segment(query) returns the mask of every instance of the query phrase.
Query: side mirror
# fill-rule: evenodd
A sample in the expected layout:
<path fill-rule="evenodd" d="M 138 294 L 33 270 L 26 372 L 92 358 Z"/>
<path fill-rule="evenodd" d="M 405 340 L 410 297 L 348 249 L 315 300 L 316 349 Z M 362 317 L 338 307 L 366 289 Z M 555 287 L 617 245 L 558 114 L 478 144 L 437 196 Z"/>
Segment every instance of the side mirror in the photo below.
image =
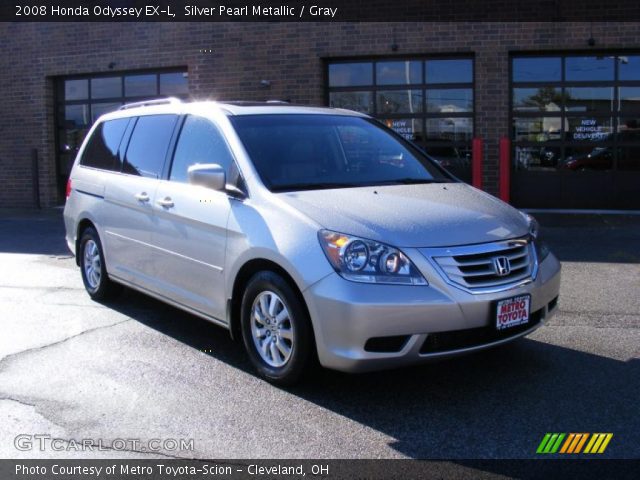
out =
<path fill-rule="evenodd" d="M 190 184 L 202 186 L 215 190 L 224 191 L 226 184 L 226 175 L 224 170 L 219 164 L 196 164 L 188 167 L 188 178 Z"/>

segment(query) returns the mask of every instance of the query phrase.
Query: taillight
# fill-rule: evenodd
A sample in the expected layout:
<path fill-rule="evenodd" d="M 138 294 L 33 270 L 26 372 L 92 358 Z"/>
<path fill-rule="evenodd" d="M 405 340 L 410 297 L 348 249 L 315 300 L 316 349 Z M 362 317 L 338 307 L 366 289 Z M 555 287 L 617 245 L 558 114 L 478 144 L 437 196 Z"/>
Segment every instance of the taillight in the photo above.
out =
<path fill-rule="evenodd" d="M 70 177 L 67 181 L 66 188 L 66 192 L 65 194 L 66 198 L 69 198 L 72 190 L 72 182 Z"/>

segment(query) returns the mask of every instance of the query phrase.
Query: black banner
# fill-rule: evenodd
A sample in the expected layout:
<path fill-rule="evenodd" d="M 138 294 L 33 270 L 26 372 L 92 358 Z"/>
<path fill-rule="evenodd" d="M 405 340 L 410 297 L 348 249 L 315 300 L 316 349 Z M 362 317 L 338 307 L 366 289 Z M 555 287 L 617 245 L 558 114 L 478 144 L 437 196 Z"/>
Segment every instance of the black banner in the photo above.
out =
<path fill-rule="evenodd" d="M 0 479 L 5 480 L 29 479 L 48 480 L 149 480 L 181 479 L 202 480 L 215 478 L 230 479 L 320 479 L 327 480 L 350 479 L 354 480 L 401 479 L 436 479 L 549 478 L 585 479 L 589 478 L 606 479 L 636 479 L 640 466 L 640 460 L 441 460 L 251 460 L 183 460 L 159 458 L 155 460 L 0 460 Z"/>
<path fill-rule="evenodd" d="M 607 2 L 600 0 L 452 0 L 292 0 L 253 2 L 238 0 L 219 1 L 209 0 L 16 0 L 11 2 L 4 1 L 0 9 L 0 21 L 36 22 L 51 21 L 69 22 L 86 21 L 116 21 L 120 22 L 141 21 L 181 22 L 290 21 L 321 22 L 325 21 L 352 22 L 403 22 L 448 21 L 519 22 L 542 21 L 636 21 L 640 19 L 640 2 L 633 0 L 622 0 Z"/>

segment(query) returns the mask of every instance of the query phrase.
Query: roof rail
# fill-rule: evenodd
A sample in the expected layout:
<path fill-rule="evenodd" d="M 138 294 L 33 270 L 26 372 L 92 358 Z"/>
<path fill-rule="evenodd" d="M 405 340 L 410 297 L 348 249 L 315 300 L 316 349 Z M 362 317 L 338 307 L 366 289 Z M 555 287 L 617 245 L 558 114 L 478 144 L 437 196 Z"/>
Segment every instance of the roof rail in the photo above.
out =
<path fill-rule="evenodd" d="M 179 104 L 183 102 L 175 97 L 166 97 L 168 98 L 163 98 L 136 102 L 125 104 L 121 106 L 118 110 L 124 110 L 133 108 L 137 108 L 147 106 L 158 105 L 175 104 Z"/>
<path fill-rule="evenodd" d="M 284 100 L 275 99 L 272 99 L 268 100 L 264 103 L 271 104 L 288 104 L 291 102 Z"/>

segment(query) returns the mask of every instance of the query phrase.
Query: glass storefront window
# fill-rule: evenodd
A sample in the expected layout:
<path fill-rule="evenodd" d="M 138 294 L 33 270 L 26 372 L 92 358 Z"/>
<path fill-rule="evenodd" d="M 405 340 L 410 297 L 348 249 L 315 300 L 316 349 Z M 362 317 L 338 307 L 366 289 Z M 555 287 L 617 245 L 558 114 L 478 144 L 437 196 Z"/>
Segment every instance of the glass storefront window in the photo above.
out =
<path fill-rule="evenodd" d="M 360 111 L 370 114 L 401 135 L 426 151 L 438 150 L 442 155 L 442 165 L 464 181 L 471 181 L 470 155 L 474 124 L 473 60 L 469 58 L 425 58 L 413 57 L 409 58 L 372 60 L 368 61 L 329 62 L 327 66 L 328 90 L 327 100 L 330 106 Z"/>
<path fill-rule="evenodd" d="M 123 103 L 116 102 L 118 103 L 112 102 L 107 102 L 103 103 L 95 103 L 91 105 L 92 122 L 94 122 L 97 118 L 106 113 L 117 110 Z"/>
<path fill-rule="evenodd" d="M 66 80 L 64 83 L 64 96 L 66 100 L 86 100 L 88 97 L 88 79 L 82 79 L 80 80 Z"/>
<path fill-rule="evenodd" d="M 412 141 L 419 142 L 424 139 L 424 133 L 421 119 L 383 119 L 382 122 L 388 127 L 392 129 L 406 139 Z"/>
<path fill-rule="evenodd" d="M 473 135 L 473 123 L 471 118 L 459 117 L 451 117 L 447 118 L 441 118 L 427 119 L 426 124 L 426 140 L 445 140 L 455 142 L 470 142 Z"/>
<path fill-rule="evenodd" d="M 637 168 L 630 157 L 634 156 L 633 149 L 640 144 L 640 55 L 628 55 L 603 54 L 599 55 L 571 55 L 552 57 L 514 57 L 512 77 L 512 137 L 515 152 L 514 167 L 519 170 L 532 169 L 555 171 L 620 170 Z M 536 88 L 530 83 L 551 77 L 546 70 L 552 66 L 554 81 L 546 80 L 546 85 Z M 559 74 L 564 63 L 564 77 Z M 623 146 L 629 150 L 624 152 L 619 149 Z"/>
<path fill-rule="evenodd" d="M 373 96 L 371 91 L 349 91 L 347 92 L 334 92 L 330 93 L 330 106 L 334 108 L 342 108 L 367 113 L 373 113 Z"/>
<path fill-rule="evenodd" d="M 160 74 L 160 95 L 184 95 L 188 94 L 188 83 L 187 74 L 184 72 L 178 72 L 174 73 Z"/>
<path fill-rule="evenodd" d="M 567 132 L 567 140 L 578 142 L 600 142 L 612 140 L 612 131 L 613 119 L 610 117 L 569 117 L 567 120 L 568 127 Z"/>
<path fill-rule="evenodd" d="M 419 113 L 423 111 L 422 103 L 423 99 L 422 90 L 385 90 L 377 92 L 377 111 L 382 114 L 395 113 Z"/>
<path fill-rule="evenodd" d="M 456 59 L 454 60 L 428 60 L 425 62 L 426 74 L 426 83 L 432 84 L 449 83 L 471 83 L 473 80 L 473 67 L 471 59 Z"/>
<path fill-rule="evenodd" d="M 619 87 L 619 110 L 622 112 L 629 112 L 640 111 L 640 86 L 635 87 Z"/>
<path fill-rule="evenodd" d="M 563 170 L 574 171 L 601 170 L 610 170 L 613 168 L 614 156 L 614 150 L 612 146 L 584 145 L 586 146 L 576 146 L 566 147 L 564 159 L 560 163 L 558 167 Z"/>
<path fill-rule="evenodd" d="M 619 143 L 636 143 L 640 146 L 640 116 L 636 117 L 626 118 L 624 117 L 619 120 L 618 129 L 617 139 Z"/>
<path fill-rule="evenodd" d="M 329 87 L 335 87 L 360 86 L 373 85 L 373 64 L 368 62 L 366 63 L 335 63 L 329 65 Z"/>
<path fill-rule="evenodd" d="M 613 87 L 570 87 L 565 89 L 565 107 L 568 112 L 578 112 L 582 113 L 599 112 L 609 112 L 613 109 L 614 93 Z"/>
<path fill-rule="evenodd" d="M 614 78 L 614 57 L 608 56 L 584 56 L 582 57 L 567 57 L 565 60 L 565 77 L 566 81 L 612 81 Z"/>
<path fill-rule="evenodd" d="M 376 85 L 403 85 L 418 84 L 422 83 L 422 62 L 416 61 L 407 61 L 397 62 L 380 62 L 376 63 Z"/>
<path fill-rule="evenodd" d="M 427 92 L 427 112 L 451 113 L 468 112 L 473 111 L 473 93 L 471 89 L 429 89 Z"/>
<path fill-rule="evenodd" d="M 513 123 L 513 137 L 516 141 L 545 142 L 552 140 L 560 140 L 562 129 L 562 117 L 525 117 L 523 118 L 514 118 Z"/>
<path fill-rule="evenodd" d="M 618 147 L 617 152 L 617 169 L 625 171 L 640 171 L 640 148 L 639 144 L 634 146 L 624 146 Z"/>
<path fill-rule="evenodd" d="M 122 96 L 122 77 L 99 77 L 91 79 L 91 99 L 116 98 Z"/>
<path fill-rule="evenodd" d="M 640 56 L 626 56 L 618 56 L 619 74 L 619 80 L 624 81 L 640 81 Z"/>
<path fill-rule="evenodd" d="M 558 112 L 562 109 L 563 99 L 562 89 L 550 86 L 535 88 L 513 88 L 513 109 L 519 112 Z"/>
<path fill-rule="evenodd" d="M 524 57 L 513 59 L 513 82 L 536 82 L 557 81 L 561 80 L 561 57 Z"/>
<path fill-rule="evenodd" d="M 157 85 L 157 76 L 152 74 L 146 74 L 144 75 L 132 75 L 125 77 L 124 87 L 125 85 L 125 97 L 148 96 L 158 96 Z"/>
<path fill-rule="evenodd" d="M 64 109 L 64 119 L 65 125 L 74 127 L 77 126 L 85 126 L 90 124 L 89 110 L 89 106 L 86 104 L 76 104 L 72 105 L 66 105 Z"/>

